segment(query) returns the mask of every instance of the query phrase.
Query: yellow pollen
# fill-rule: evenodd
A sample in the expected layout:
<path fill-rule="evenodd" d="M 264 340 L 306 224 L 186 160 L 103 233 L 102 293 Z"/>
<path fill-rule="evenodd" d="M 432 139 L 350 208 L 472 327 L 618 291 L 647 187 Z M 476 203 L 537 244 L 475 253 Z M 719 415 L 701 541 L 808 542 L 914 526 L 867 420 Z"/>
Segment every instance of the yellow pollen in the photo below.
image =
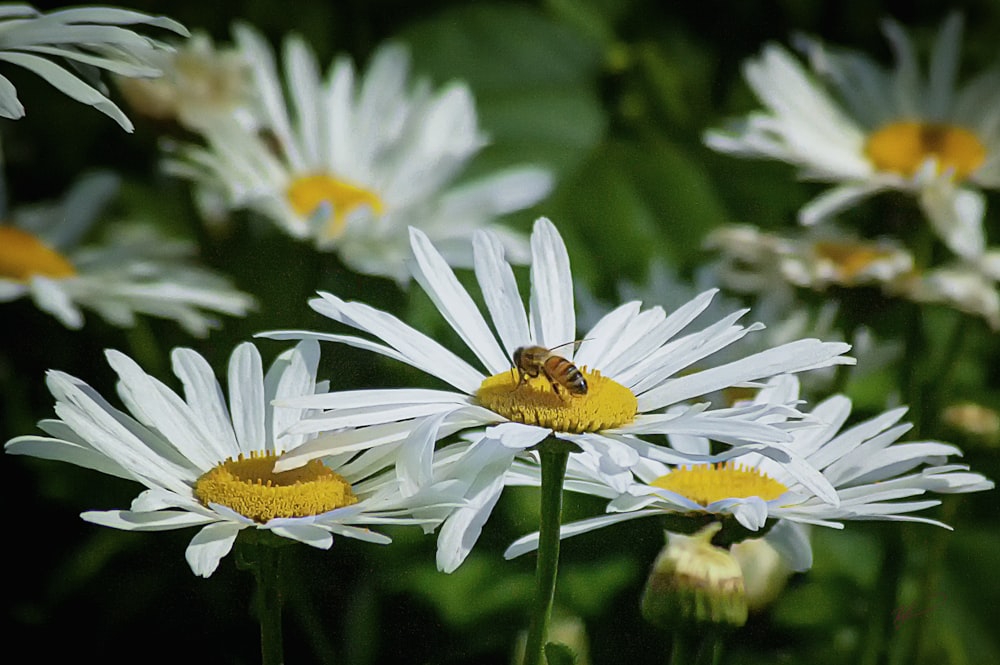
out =
<path fill-rule="evenodd" d="M 723 464 L 681 467 L 653 481 L 651 485 L 677 493 L 703 506 L 707 506 L 713 502 L 729 498 L 739 498 L 758 497 L 766 501 L 776 499 L 788 490 L 783 484 L 750 467 L 744 467 L 730 461 Z"/>
<path fill-rule="evenodd" d="M 77 271 L 68 260 L 35 236 L 12 226 L 0 225 L 0 277 L 26 282 L 34 275 L 55 278 L 65 278 L 75 276 Z"/>
<path fill-rule="evenodd" d="M 265 523 L 274 518 L 302 517 L 316 515 L 358 502 L 349 483 L 318 460 L 312 460 L 302 467 L 278 473 L 273 472 L 276 454 L 268 453 L 252 453 L 249 458 L 240 454 L 236 460 L 228 459 L 204 474 L 197 480 L 194 489 L 195 496 L 204 504 L 214 503 L 223 505 L 259 523 Z"/>
<path fill-rule="evenodd" d="M 906 176 L 913 176 L 928 158 L 937 158 L 939 173 L 952 169 L 956 180 L 963 180 L 984 162 L 987 154 L 984 145 L 971 131 L 960 127 L 937 123 L 923 123 L 915 121 L 900 121 L 883 126 L 868 137 L 865 148 L 865 153 L 878 170 L 897 173 Z"/>
<path fill-rule="evenodd" d="M 352 211 L 362 206 L 368 206 L 377 215 L 384 213 L 384 206 L 381 200 L 375 193 L 324 174 L 314 174 L 300 177 L 294 180 L 288 188 L 286 193 L 290 205 L 298 215 L 308 218 L 315 214 L 324 203 L 328 204 L 333 212 L 325 230 L 325 239 L 336 239 L 342 232 L 348 216 Z"/>
<path fill-rule="evenodd" d="M 581 366 L 580 370 L 589 386 L 585 395 L 569 395 L 564 388 L 557 394 L 544 374 L 528 379 L 520 385 L 517 372 L 513 370 L 503 372 L 485 379 L 477 392 L 477 398 L 483 406 L 513 421 L 548 428 L 556 431 L 577 433 L 590 432 L 619 427 L 632 422 L 638 409 L 637 399 L 629 389 L 595 371 Z"/>
<path fill-rule="evenodd" d="M 886 260 L 892 257 L 893 252 L 889 249 L 859 243 L 830 241 L 818 241 L 812 246 L 813 253 L 820 259 L 830 262 L 837 268 L 841 279 L 848 282 L 858 277 L 871 265 L 881 260 Z"/>

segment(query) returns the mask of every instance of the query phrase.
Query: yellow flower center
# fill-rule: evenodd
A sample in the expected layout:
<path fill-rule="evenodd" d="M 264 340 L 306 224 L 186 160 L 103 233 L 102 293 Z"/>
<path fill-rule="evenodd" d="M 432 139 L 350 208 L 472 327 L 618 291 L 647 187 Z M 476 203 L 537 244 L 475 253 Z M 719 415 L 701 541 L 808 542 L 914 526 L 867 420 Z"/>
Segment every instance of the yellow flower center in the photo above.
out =
<path fill-rule="evenodd" d="M 937 158 L 939 173 L 952 169 L 956 180 L 962 180 L 977 169 L 986 160 L 986 149 L 980 140 L 970 131 L 960 127 L 937 123 L 923 123 L 915 121 L 900 121 L 883 126 L 868 137 L 865 148 L 865 153 L 878 169 L 910 176 L 914 175 L 925 161 L 930 157 Z"/>
<path fill-rule="evenodd" d="M 817 258 L 833 264 L 837 269 L 839 280 L 848 283 L 859 277 L 871 266 L 880 261 L 890 260 L 893 255 L 892 249 L 860 243 L 836 241 L 819 241 L 813 244 L 812 251 Z"/>
<path fill-rule="evenodd" d="M 75 276 L 77 271 L 68 260 L 35 236 L 12 226 L 0 226 L 0 277 L 26 282 L 34 275 L 56 278 L 63 278 Z"/>
<path fill-rule="evenodd" d="M 252 453 L 249 458 L 239 455 L 236 460 L 228 459 L 204 474 L 195 482 L 194 495 L 204 504 L 214 503 L 224 505 L 256 522 L 263 523 L 278 517 L 302 517 L 316 515 L 358 502 L 349 483 L 318 460 L 312 460 L 301 467 L 278 473 L 273 471 L 276 454 L 268 453 Z"/>
<path fill-rule="evenodd" d="M 548 428 L 557 431 L 577 433 L 591 432 L 620 427 L 633 421 L 638 408 L 637 399 L 629 389 L 595 371 L 582 367 L 580 371 L 587 382 L 587 392 L 581 395 L 571 394 L 564 388 L 556 389 L 543 374 L 521 382 L 515 370 L 503 372 L 485 379 L 477 392 L 477 398 L 482 405 L 512 421 Z"/>
<path fill-rule="evenodd" d="M 758 497 L 766 501 L 776 499 L 787 491 L 787 487 L 754 468 L 744 467 L 730 461 L 714 465 L 700 465 L 677 468 L 670 473 L 654 480 L 651 485 L 677 493 L 703 506 L 707 506 L 713 502 L 729 498 L 739 498 Z"/>
<path fill-rule="evenodd" d="M 336 239 L 343 231 L 348 215 L 360 206 L 368 206 L 376 214 L 383 214 L 384 206 L 381 200 L 375 193 L 324 174 L 314 174 L 300 177 L 293 181 L 286 192 L 289 203 L 294 211 L 299 215 L 306 218 L 313 216 L 324 203 L 330 206 L 332 214 L 324 232 L 324 239 Z"/>

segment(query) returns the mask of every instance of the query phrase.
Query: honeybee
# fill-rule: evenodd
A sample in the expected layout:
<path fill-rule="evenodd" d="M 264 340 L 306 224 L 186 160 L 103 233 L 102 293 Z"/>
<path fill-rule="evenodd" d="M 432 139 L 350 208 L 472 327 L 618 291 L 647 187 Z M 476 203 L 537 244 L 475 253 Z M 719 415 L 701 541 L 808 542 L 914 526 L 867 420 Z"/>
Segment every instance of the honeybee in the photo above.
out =
<path fill-rule="evenodd" d="M 570 361 L 565 358 L 554 353 L 552 349 L 536 345 L 518 347 L 513 354 L 513 363 L 520 379 L 516 388 L 527 382 L 528 378 L 533 378 L 542 375 L 548 380 L 555 394 L 561 395 L 560 388 L 572 396 L 582 396 L 587 394 L 588 388 L 587 382 L 581 371 Z M 566 346 L 579 342 L 570 342 L 560 346 Z"/>

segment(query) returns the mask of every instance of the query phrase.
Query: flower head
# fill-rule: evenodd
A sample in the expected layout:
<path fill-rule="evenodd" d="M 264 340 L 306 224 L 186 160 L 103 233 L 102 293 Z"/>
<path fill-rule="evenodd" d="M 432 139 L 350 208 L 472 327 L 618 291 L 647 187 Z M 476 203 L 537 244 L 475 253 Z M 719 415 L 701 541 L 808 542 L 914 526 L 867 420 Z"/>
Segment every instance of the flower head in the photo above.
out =
<path fill-rule="evenodd" d="M 156 52 L 156 62 L 163 75 L 152 79 L 117 77 L 116 82 L 127 101 L 138 113 L 156 120 L 177 121 L 189 128 L 197 128 L 227 116 L 244 119 L 245 124 L 253 124 L 252 110 L 251 62 L 236 48 L 217 48 L 210 37 L 204 32 L 197 31 L 174 50 Z"/>
<path fill-rule="evenodd" d="M 899 24 L 889 20 L 882 25 L 898 61 L 894 69 L 884 68 L 864 54 L 829 48 L 812 39 L 801 40 L 812 72 L 779 45 L 769 45 L 745 66 L 745 78 L 766 109 L 752 114 L 729 131 L 711 131 L 706 134 L 707 145 L 721 152 L 782 160 L 798 167 L 805 178 L 838 184 L 801 209 L 799 219 L 805 225 L 818 223 L 880 191 L 895 190 L 914 193 L 935 234 L 957 255 L 970 259 L 982 253 L 986 241 L 982 225 L 985 200 L 979 189 L 1000 189 L 1000 126 L 995 109 L 1000 107 L 1000 70 L 990 70 L 960 87 L 956 86 L 962 18 L 954 13 L 943 24 L 934 46 L 926 80 L 920 74 L 913 43 Z"/>
<path fill-rule="evenodd" d="M 453 82 L 436 91 L 425 81 L 410 82 L 408 53 L 401 45 L 387 44 L 376 50 L 364 74 L 357 74 L 353 63 L 345 56 L 337 58 L 323 78 L 314 54 L 299 36 L 291 35 L 284 41 L 284 80 L 289 92 L 287 102 L 272 50 L 260 34 L 243 23 L 233 29 L 239 49 L 245 60 L 255 63 L 253 85 L 257 111 L 251 123 L 237 117 L 222 118 L 198 128 L 207 146 L 188 145 L 166 163 L 169 171 L 193 181 L 205 213 L 247 208 L 269 219 L 291 236 L 309 240 L 322 250 L 334 250 L 355 271 L 408 280 L 404 264 L 409 251 L 406 230 L 409 225 L 422 229 L 446 250 L 452 263 L 470 264 L 469 238 L 476 229 L 491 226 L 496 217 L 534 205 L 551 190 L 552 178 L 547 170 L 531 167 L 516 168 L 459 184 L 462 171 L 488 141 L 479 128 L 471 90 L 462 82 Z M 504 236 L 509 248 L 524 255 L 523 239 L 507 231 Z"/>
<path fill-rule="evenodd" d="M 257 348 L 246 342 L 235 349 L 229 361 L 229 404 L 206 359 L 190 349 L 174 349 L 173 370 L 184 385 L 183 397 L 147 374 L 124 354 L 108 350 L 107 360 L 119 377 L 118 391 L 129 413 L 116 409 L 83 381 L 58 371 L 49 371 L 47 383 L 56 400 L 57 420 L 44 420 L 38 424 L 49 436 L 20 436 L 6 443 L 6 452 L 59 460 L 139 482 L 146 487 L 127 510 L 89 511 L 81 515 L 87 521 L 124 530 L 153 531 L 200 526 L 185 555 L 194 573 L 206 577 L 211 575 L 243 529 L 258 529 L 324 549 L 331 547 L 335 534 L 382 544 L 390 539 L 367 528 L 371 524 L 423 524 L 428 520 L 411 517 L 407 509 L 421 505 L 412 497 L 405 499 L 395 490 L 395 477 L 377 474 L 392 462 L 391 457 L 335 457 L 326 465 L 316 462 L 290 472 L 275 471 L 274 459 L 311 438 L 285 432 L 303 412 L 296 409 L 274 409 L 270 402 L 313 393 L 317 389 L 316 374 L 319 352 L 317 344 L 308 341 L 280 355 L 265 375 Z"/>
<path fill-rule="evenodd" d="M 668 516 L 671 529 L 687 528 L 693 530 L 710 521 L 722 521 L 724 542 L 732 543 L 762 533 L 796 571 L 810 568 L 813 555 L 800 525 L 815 525 L 842 529 L 846 520 L 887 520 L 923 522 L 949 528 L 940 522 L 914 513 L 940 504 L 936 499 L 915 499 L 929 493 L 962 493 L 993 489 L 994 483 L 965 466 L 948 463 L 948 457 L 962 454 L 956 446 L 936 441 L 897 442 L 911 426 L 900 422 L 906 408 L 894 409 L 844 429 L 851 412 L 851 400 L 840 394 L 819 403 L 810 414 L 814 426 L 794 430 L 788 449 L 835 488 L 838 501 L 831 502 L 816 495 L 789 472 L 792 466 L 755 452 L 713 465 L 709 439 L 702 437 L 684 437 L 673 445 L 689 454 L 701 454 L 706 462 L 670 464 L 644 459 L 632 467 L 635 478 L 624 490 L 617 489 L 619 481 L 592 463 L 570 458 L 566 488 L 611 499 L 605 515 L 563 526 L 562 537 L 580 534 L 611 524 L 648 516 Z M 508 481 L 519 484 L 538 484 L 538 471 L 533 464 L 520 464 Z M 537 533 L 518 540 L 505 552 L 508 559 L 536 548 Z M 777 377 L 767 390 L 798 391 L 795 377 Z"/>
<path fill-rule="evenodd" d="M 120 76 L 145 78 L 158 76 L 162 73 L 155 63 L 157 52 L 170 48 L 165 43 L 142 35 L 124 26 L 143 25 L 160 28 L 185 36 L 189 33 L 181 24 L 162 16 L 153 16 L 130 10 L 110 7 L 80 7 L 42 13 L 25 4 L 11 4 L 0 7 L 0 60 L 14 64 L 36 73 L 71 98 L 92 106 L 112 118 L 130 133 L 134 126 L 121 110 L 107 97 L 99 82 L 95 85 L 100 70 L 110 71 Z M 4 77 L 0 75 L 0 117 L 16 119 L 25 116 L 25 110 L 13 85 Z M 77 70 L 82 70 L 89 82 L 59 64 L 56 59 L 65 59 Z"/>
<path fill-rule="evenodd" d="M 417 488 L 431 473 L 435 440 L 463 431 L 477 443 L 473 448 L 492 460 L 479 464 L 496 475 L 476 485 L 493 493 L 474 522 L 480 527 L 502 488 L 503 476 L 515 456 L 553 435 L 599 457 L 606 468 L 625 474 L 642 452 L 656 457 L 663 452 L 673 462 L 677 453 L 645 441 L 644 435 L 697 434 L 732 444 L 770 442 L 758 449 L 787 459 L 782 442 L 792 439 L 783 426 L 775 427 L 766 422 L 774 412 L 795 413 L 788 404 L 775 402 L 712 410 L 707 402 L 687 406 L 688 401 L 731 386 L 752 383 L 775 374 L 849 363 L 847 344 L 799 340 L 686 375 L 688 368 L 760 328 L 735 324 L 745 311 L 736 312 L 698 331 L 685 330 L 710 303 L 715 291 L 705 292 L 668 315 L 660 306 L 642 311 L 640 302 L 629 302 L 611 311 L 584 334 L 577 333 L 569 255 L 553 223 L 544 218 L 537 220 L 531 239 L 530 304 L 526 311 L 511 266 L 505 261 L 502 240 L 488 231 L 474 236 L 475 274 L 492 322 L 488 321 L 425 233 L 411 228 L 413 276 L 480 365 L 474 367 L 451 350 L 389 314 L 359 302 L 346 302 L 327 292 L 309 303 L 315 310 L 341 324 L 362 331 L 366 336 L 300 331 L 263 333 L 275 339 L 315 339 L 342 343 L 379 353 L 417 368 L 450 385 L 450 390 L 410 389 L 362 390 L 303 398 L 288 404 L 324 410 L 294 425 L 293 432 L 327 433 L 283 456 L 278 468 L 291 468 L 326 454 L 404 442 L 398 470 L 405 488 Z M 461 539 L 458 552 L 439 552 L 439 565 L 448 570 L 459 564 L 479 532 Z M 816 492 L 833 495 L 815 473 L 803 482 L 819 481 Z M 362 428 L 346 434 L 335 431 L 346 427 Z"/>
<path fill-rule="evenodd" d="M 119 188 L 117 177 L 104 173 L 84 177 L 57 203 L 28 206 L 12 211 L 10 223 L 0 225 L 0 303 L 31 296 L 39 308 L 71 328 L 80 328 L 84 322 L 81 307 L 91 309 L 116 326 L 129 327 L 138 313 L 175 320 L 191 334 L 202 336 L 219 323 L 208 312 L 242 316 L 255 304 L 252 297 L 233 288 L 225 278 L 191 263 L 194 248 L 189 242 L 164 238 L 154 227 L 145 224 L 123 225 L 113 229 L 100 245 L 81 246 L 81 240 Z"/>

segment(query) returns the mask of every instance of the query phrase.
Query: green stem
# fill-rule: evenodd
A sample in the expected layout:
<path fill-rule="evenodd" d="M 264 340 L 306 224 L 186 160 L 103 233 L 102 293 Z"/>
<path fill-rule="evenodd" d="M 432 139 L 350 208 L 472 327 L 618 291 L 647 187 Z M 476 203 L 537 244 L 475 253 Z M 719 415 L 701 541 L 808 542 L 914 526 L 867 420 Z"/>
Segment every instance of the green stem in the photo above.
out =
<path fill-rule="evenodd" d="M 905 558 L 905 549 L 901 525 L 896 523 L 889 523 L 886 541 L 880 573 L 871 609 L 868 636 L 864 643 L 862 656 L 858 661 L 863 665 L 884 665 L 889 662 L 890 644 L 894 631 L 894 617 L 899 595 L 898 590 L 903 577 Z"/>
<path fill-rule="evenodd" d="M 538 554 L 536 568 L 536 592 L 532 616 L 525 647 L 523 665 L 537 665 L 541 662 L 553 605 L 559 557 L 563 483 L 570 450 L 560 441 L 550 437 L 539 445 L 541 468 L 541 507 Z"/>
<path fill-rule="evenodd" d="M 281 665 L 283 661 L 282 626 L 281 617 L 282 599 L 279 586 L 280 548 L 271 546 L 258 539 L 254 546 L 254 559 L 251 563 L 257 586 L 256 601 L 257 614 L 261 629 L 261 665 Z"/>
<path fill-rule="evenodd" d="M 694 662 L 696 656 L 695 643 L 696 636 L 691 633 L 690 629 L 686 628 L 682 628 L 674 631 L 671 647 L 670 665 L 689 665 Z"/>

